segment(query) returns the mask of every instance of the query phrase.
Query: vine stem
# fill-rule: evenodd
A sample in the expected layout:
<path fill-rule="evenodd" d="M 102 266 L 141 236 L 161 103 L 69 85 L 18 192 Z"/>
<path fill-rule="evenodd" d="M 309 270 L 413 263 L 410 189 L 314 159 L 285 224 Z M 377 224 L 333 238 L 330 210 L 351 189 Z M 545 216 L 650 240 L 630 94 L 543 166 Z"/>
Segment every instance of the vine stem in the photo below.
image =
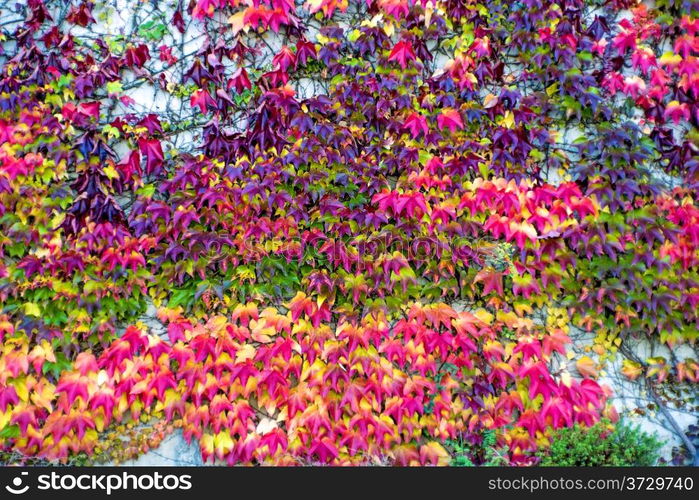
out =
<path fill-rule="evenodd" d="M 699 455 L 693 442 L 682 429 L 667 407 L 662 403 L 651 383 L 647 382 L 646 386 L 651 397 L 663 415 L 675 432 L 681 439 L 692 459 L 692 465 L 695 467 L 699 467 Z"/>
<path fill-rule="evenodd" d="M 691 457 L 693 466 L 699 467 L 699 456 L 696 447 L 692 441 L 683 430 L 666 405 L 661 400 L 650 381 L 646 380 L 645 385 L 651 398 L 675 433 L 682 441 Z M 621 351 L 625 354 L 626 357 L 640 364 L 647 369 L 647 364 L 632 352 L 630 349 L 622 347 Z"/>

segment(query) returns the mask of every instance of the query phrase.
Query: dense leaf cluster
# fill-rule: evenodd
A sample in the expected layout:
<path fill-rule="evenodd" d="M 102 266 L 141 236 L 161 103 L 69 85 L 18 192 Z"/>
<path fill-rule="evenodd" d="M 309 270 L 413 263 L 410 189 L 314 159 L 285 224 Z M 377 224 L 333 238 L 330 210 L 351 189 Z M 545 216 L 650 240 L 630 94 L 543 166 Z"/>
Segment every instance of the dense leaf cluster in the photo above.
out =
<path fill-rule="evenodd" d="M 593 424 L 605 413 L 606 391 L 596 382 L 602 363 L 619 351 L 627 377 L 695 392 L 699 373 L 697 360 L 673 355 L 677 345 L 694 346 L 699 335 L 699 159 L 696 128 L 699 123 L 699 21 L 695 4 L 678 0 L 647 5 L 633 0 L 468 0 L 193 0 L 133 5 L 131 32 L 94 36 L 117 16 L 110 1 L 29 0 L 6 8 L 8 23 L 2 25 L 0 96 L 0 430 L 3 450 L 56 460 L 102 448 L 99 436 L 121 422 L 165 418 L 199 441 L 204 457 L 232 463 L 448 463 L 452 441 L 475 445 L 492 435 L 510 463 L 531 464 L 557 428 Z M 572 327 L 594 331 L 596 360 L 566 351 Z M 641 359 L 628 349 L 629 341 L 640 337 L 669 348 L 672 356 Z M 137 322 L 152 304 L 158 309 L 168 340 Z M 134 91 L 150 92 L 167 107 L 139 111 Z"/>

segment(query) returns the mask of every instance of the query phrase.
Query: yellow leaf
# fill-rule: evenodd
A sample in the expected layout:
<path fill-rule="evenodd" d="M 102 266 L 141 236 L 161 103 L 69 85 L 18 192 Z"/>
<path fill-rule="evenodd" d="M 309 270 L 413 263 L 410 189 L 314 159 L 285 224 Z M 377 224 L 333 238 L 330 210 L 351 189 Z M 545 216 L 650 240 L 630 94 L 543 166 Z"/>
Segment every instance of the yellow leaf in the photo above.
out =
<path fill-rule="evenodd" d="M 421 462 L 424 464 L 429 464 L 443 466 L 449 465 L 451 457 L 439 442 L 434 441 L 421 446 L 420 451 Z"/>
<path fill-rule="evenodd" d="M 498 102 L 498 97 L 493 94 L 489 93 L 484 99 L 484 103 L 483 106 L 486 110 L 487 109 L 494 107 Z"/>
<path fill-rule="evenodd" d="M 528 304 L 523 303 L 519 302 L 514 304 L 514 308 L 518 315 L 523 316 L 526 314 L 531 314 L 533 310 L 532 311 L 532 307 Z"/>
<path fill-rule="evenodd" d="M 26 315 L 34 316 L 37 317 L 41 316 L 41 312 L 39 307 L 37 304 L 33 303 L 25 303 L 24 306 L 24 311 Z"/>
<path fill-rule="evenodd" d="M 51 220 L 51 225 L 52 229 L 58 229 L 63 222 L 65 218 L 65 212 L 63 212 L 56 214 Z"/>
<path fill-rule="evenodd" d="M 621 372 L 627 377 L 632 380 L 636 380 L 640 374 L 643 373 L 643 368 L 640 364 L 630 360 L 631 359 L 625 359 L 623 363 L 621 368 Z"/>
<path fill-rule="evenodd" d="M 96 430 L 99 432 L 103 432 L 105 428 L 105 419 L 102 413 L 103 412 L 99 412 L 94 415 L 93 419 L 95 426 Z"/>
<path fill-rule="evenodd" d="M 164 394 L 164 399 L 163 404 L 165 408 L 169 407 L 181 401 L 182 399 L 182 395 L 172 388 L 168 388 Z"/>
<path fill-rule="evenodd" d="M 214 438 L 212 434 L 205 433 L 199 440 L 202 450 L 205 454 L 209 456 L 213 455 L 214 449 Z"/>
<path fill-rule="evenodd" d="M 494 317 L 493 315 L 484 309 L 480 308 L 482 309 L 479 309 L 473 313 L 478 319 L 485 323 L 489 325 L 491 324 Z"/>
<path fill-rule="evenodd" d="M 213 335 L 217 335 L 222 333 L 228 323 L 228 318 L 225 316 L 220 315 L 212 317 L 207 323 L 207 326 L 210 330 Z"/>
<path fill-rule="evenodd" d="M 221 459 L 229 453 L 233 448 L 234 444 L 228 431 L 225 430 L 218 433 L 214 438 L 214 445 L 216 452 L 217 457 Z"/>
<path fill-rule="evenodd" d="M 21 401 L 28 401 L 29 395 L 25 377 L 23 377 L 13 381 L 12 384 L 14 387 L 17 395 Z"/>
<path fill-rule="evenodd" d="M 676 65 L 682 62 L 682 58 L 680 55 L 669 52 L 665 52 L 660 58 L 657 62 L 662 66 L 669 66 Z"/>
<path fill-rule="evenodd" d="M 388 23 L 386 24 L 385 24 L 383 29 L 384 29 L 385 34 L 389 37 L 392 37 L 395 31 L 395 28 L 393 24 L 392 23 Z"/>
<path fill-rule="evenodd" d="M 247 360 L 251 359 L 255 356 L 256 350 L 254 346 L 250 344 L 244 344 L 236 353 L 236 363 L 242 363 Z"/>
<path fill-rule="evenodd" d="M 605 354 L 606 348 L 601 345 L 596 345 L 592 348 L 595 353 L 601 356 Z M 608 345 L 608 342 L 606 342 L 604 343 Z"/>
<path fill-rule="evenodd" d="M 576 362 L 576 366 L 577 370 L 583 377 L 588 378 L 586 377 L 596 378 L 599 374 L 597 365 L 589 356 L 584 356 Z"/>
<path fill-rule="evenodd" d="M 425 27 L 429 27 L 432 17 L 434 11 L 434 7 L 431 3 L 427 3 L 429 4 L 425 7 L 425 11 L 424 22 Z"/>
<path fill-rule="evenodd" d="M 117 179 L 120 177 L 119 174 L 113 166 L 109 165 L 108 165 L 103 168 L 103 171 L 109 179 Z"/>
<path fill-rule="evenodd" d="M 514 115 L 511 111 L 507 111 L 503 117 L 501 121 L 500 125 L 505 127 L 509 129 L 509 128 L 513 128 L 514 124 Z"/>
<path fill-rule="evenodd" d="M 244 29 L 247 29 L 245 25 L 244 20 L 245 11 L 240 11 L 235 14 L 231 15 L 228 19 L 228 23 L 232 26 L 232 33 L 234 36 Z"/>
<path fill-rule="evenodd" d="M 364 20 L 361 22 L 361 26 L 364 26 L 368 27 L 373 28 L 377 27 L 380 22 L 383 22 L 383 14 L 377 14 L 370 20 Z"/>
<path fill-rule="evenodd" d="M 7 412 L 0 411 L 0 430 L 1 430 L 7 426 L 7 425 L 10 421 L 12 417 L 12 412 L 11 410 L 9 411 L 5 411 Z"/>

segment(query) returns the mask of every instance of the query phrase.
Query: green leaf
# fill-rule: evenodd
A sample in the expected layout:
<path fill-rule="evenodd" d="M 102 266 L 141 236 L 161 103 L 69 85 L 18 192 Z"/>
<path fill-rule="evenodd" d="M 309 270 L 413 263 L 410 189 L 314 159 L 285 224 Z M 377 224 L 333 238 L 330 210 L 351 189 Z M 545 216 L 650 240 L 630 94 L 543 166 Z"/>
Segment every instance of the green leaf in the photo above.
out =
<path fill-rule="evenodd" d="M 20 430 L 19 425 L 15 424 L 3 428 L 0 432 L 0 439 L 12 439 L 20 437 Z"/>
<path fill-rule="evenodd" d="M 113 95 L 117 95 L 123 92 L 123 87 L 121 81 L 117 80 L 106 83 L 106 87 L 107 91 L 110 96 Z"/>

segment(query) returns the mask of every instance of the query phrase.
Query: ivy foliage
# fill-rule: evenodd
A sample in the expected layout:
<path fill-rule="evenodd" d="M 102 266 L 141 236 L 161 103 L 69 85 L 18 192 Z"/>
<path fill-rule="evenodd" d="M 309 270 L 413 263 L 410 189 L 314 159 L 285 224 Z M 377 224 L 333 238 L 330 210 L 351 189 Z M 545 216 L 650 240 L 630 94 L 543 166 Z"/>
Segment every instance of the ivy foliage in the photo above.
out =
<path fill-rule="evenodd" d="M 699 335 L 698 15 L 695 1 L 646 3 L 635 0 L 307 0 L 212 0 L 132 2 L 122 11 L 109 0 L 28 0 L 4 5 L 0 53 L 0 444 L 7 455 L 65 461 L 113 449 L 114 429 L 160 419 L 198 442 L 205 458 L 224 463 L 363 463 L 448 464 L 452 459 L 482 463 L 494 458 L 477 449 L 486 437 L 504 462 L 534 464 L 556 430 L 615 416 L 600 378 L 608 360 L 621 356 L 626 378 L 646 381 L 661 398 L 685 404 L 676 394 L 694 394 L 699 377 L 695 346 Z M 569 346 L 576 328 L 594 332 L 595 342 L 583 356 Z M 630 349 L 640 338 L 667 352 L 641 359 Z M 156 310 L 160 328 L 139 321 Z"/>

